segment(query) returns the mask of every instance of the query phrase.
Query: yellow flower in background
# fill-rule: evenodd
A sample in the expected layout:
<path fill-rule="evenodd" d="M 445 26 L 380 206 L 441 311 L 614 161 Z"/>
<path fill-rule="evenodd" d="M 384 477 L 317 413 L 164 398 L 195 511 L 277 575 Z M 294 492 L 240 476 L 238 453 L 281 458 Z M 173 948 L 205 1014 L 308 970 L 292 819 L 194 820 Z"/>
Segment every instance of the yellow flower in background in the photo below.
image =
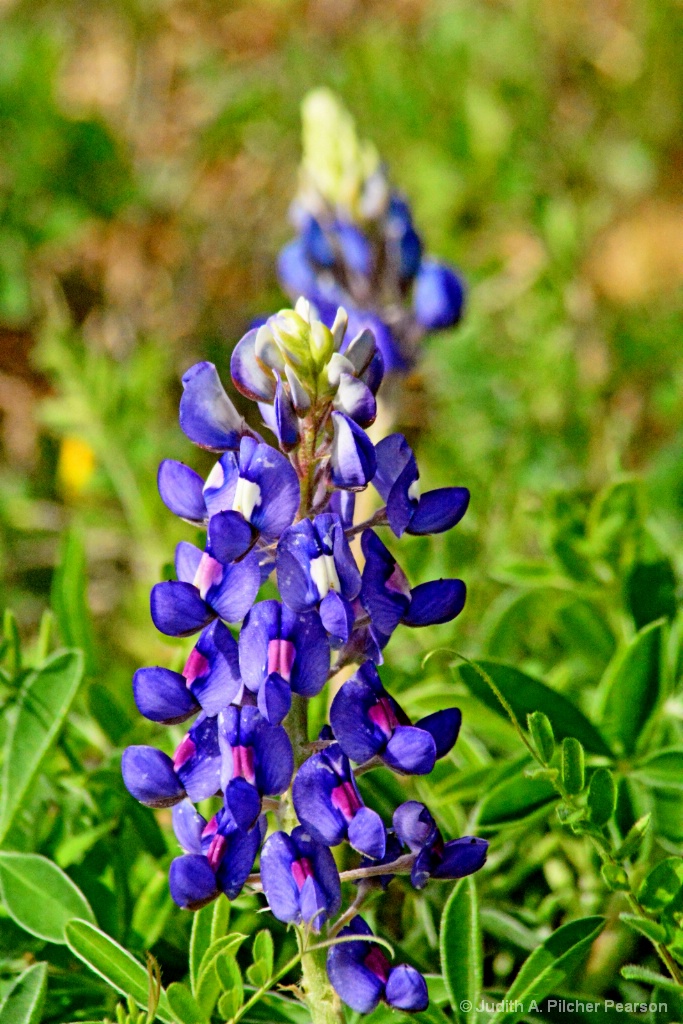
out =
<path fill-rule="evenodd" d="M 66 436 L 61 443 L 57 469 L 57 477 L 60 488 L 68 497 L 77 497 L 85 490 L 93 474 L 96 464 L 95 453 L 88 443 L 77 437 L 71 436 Z"/>

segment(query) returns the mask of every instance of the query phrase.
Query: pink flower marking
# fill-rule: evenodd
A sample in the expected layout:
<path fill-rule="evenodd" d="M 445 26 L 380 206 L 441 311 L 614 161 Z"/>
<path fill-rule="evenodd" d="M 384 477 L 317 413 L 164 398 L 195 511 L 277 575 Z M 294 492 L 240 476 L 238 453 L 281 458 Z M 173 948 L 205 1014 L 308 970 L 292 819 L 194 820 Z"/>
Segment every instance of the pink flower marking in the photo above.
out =
<path fill-rule="evenodd" d="M 352 820 L 356 812 L 362 805 L 358 795 L 355 790 L 351 782 L 344 782 L 339 786 L 332 790 L 331 797 L 332 806 L 341 811 L 347 822 Z"/>
<path fill-rule="evenodd" d="M 212 586 L 220 583 L 223 577 L 223 567 L 221 563 L 211 557 L 208 553 L 204 552 L 202 556 L 193 581 L 193 585 L 198 588 L 201 598 L 205 599 L 208 591 Z"/>
<path fill-rule="evenodd" d="M 182 674 L 186 679 L 186 684 L 189 688 L 193 682 L 198 678 L 203 676 L 207 673 L 210 666 L 208 659 L 201 654 L 195 646 L 191 652 L 187 660 Z"/>
<path fill-rule="evenodd" d="M 313 870 L 311 862 L 308 858 L 304 857 L 299 860 L 292 863 L 291 869 L 293 877 L 299 890 L 302 890 L 306 878 L 313 876 Z"/>
<path fill-rule="evenodd" d="M 381 697 L 376 704 L 371 707 L 368 712 L 368 716 L 375 725 L 379 727 L 386 737 L 390 738 L 399 722 L 390 701 L 387 697 Z"/>
<path fill-rule="evenodd" d="M 233 778 L 241 777 L 251 784 L 255 786 L 254 755 L 254 751 L 252 747 L 246 746 L 236 746 L 232 748 L 233 762 Z"/>
<path fill-rule="evenodd" d="M 268 648 L 268 657 L 267 670 L 268 674 L 275 672 L 279 673 L 286 682 L 290 681 L 292 668 L 296 655 L 296 650 L 294 645 L 291 641 L 279 639 L 274 639 L 269 641 Z"/>
<path fill-rule="evenodd" d="M 174 769 L 177 771 L 196 753 L 196 746 L 189 733 L 183 739 L 175 752 L 173 760 Z"/>

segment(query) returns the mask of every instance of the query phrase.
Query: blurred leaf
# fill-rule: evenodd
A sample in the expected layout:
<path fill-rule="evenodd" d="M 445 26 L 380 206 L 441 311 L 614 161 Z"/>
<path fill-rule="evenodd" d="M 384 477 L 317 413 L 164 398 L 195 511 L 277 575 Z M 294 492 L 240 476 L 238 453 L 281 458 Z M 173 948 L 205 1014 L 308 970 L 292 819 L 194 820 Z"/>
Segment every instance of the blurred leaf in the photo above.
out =
<path fill-rule="evenodd" d="M 608 667 L 600 684 L 603 695 L 602 706 L 602 722 L 606 735 L 618 743 L 626 754 L 632 753 L 645 726 L 658 704 L 661 694 L 663 638 L 664 624 L 661 620 L 649 625 L 639 632 L 624 650 L 618 653 Z"/>
<path fill-rule="evenodd" d="M 173 902 L 169 891 L 167 870 L 157 869 L 152 875 L 140 894 L 135 904 L 131 924 L 132 929 L 140 937 L 142 949 L 151 949 L 163 932 L 166 923 L 173 907 Z"/>
<path fill-rule="evenodd" d="M 466 877 L 457 882 L 446 904 L 441 918 L 440 941 L 440 957 L 442 970 L 452 1008 L 457 1021 L 475 1022 L 482 984 L 483 960 L 483 951 L 476 886 L 473 877 Z M 469 1011 L 463 1011 L 460 1006 L 463 1000 L 469 1000 L 471 1007 Z"/>
<path fill-rule="evenodd" d="M 79 889 L 57 865 L 41 855 L 16 853 L 0 851 L 0 896 L 8 913 L 26 931 L 48 941 L 61 944 L 65 942 L 65 926 L 73 918 L 83 919 L 95 924 L 95 918 L 89 904 Z"/>
<path fill-rule="evenodd" d="M 84 920 L 72 920 L 66 926 L 65 932 L 67 945 L 74 954 L 117 991 L 133 998 L 142 1009 L 147 1009 L 149 993 L 149 972 L 126 950 L 94 925 Z M 165 993 L 162 989 L 156 1016 L 167 1024 L 174 1024 L 174 1019 Z"/>
<path fill-rule="evenodd" d="M 622 912 L 619 916 L 621 921 L 637 934 L 644 936 L 654 942 L 664 942 L 667 937 L 666 929 L 653 920 L 637 915 Z"/>
<path fill-rule="evenodd" d="M 85 547 L 82 533 L 73 525 L 64 535 L 61 542 L 57 566 L 54 572 L 51 595 L 51 602 L 62 641 L 65 646 L 81 649 L 84 653 L 86 664 L 86 669 L 89 673 L 95 670 L 95 661 L 91 622 L 87 602 L 87 587 L 88 583 Z"/>
<path fill-rule="evenodd" d="M 511 915 L 493 907 L 483 907 L 480 912 L 481 924 L 484 931 L 500 941 L 509 943 L 519 949 L 529 952 L 535 949 L 539 944 L 541 940 L 536 932 L 527 927 Z"/>
<path fill-rule="evenodd" d="M 638 563 L 633 566 L 626 581 L 626 592 L 628 604 L 637 628 L 640 629 L 651 622 L 664 618 L 673 619 L 677 610 L 676 591 L 676 578 L 672 564 L 669 558 L 650 563 Z"/>
<path fill-rule="evenodd" d="M 225 954 L 234 954 L 245 939 L 246 935 L 237 933 L 222 937 L 211 943 L 203 956 L 199 966 L 195 996 L 200 1007 L 207 1016 L 211 1015 L 221 989 L 220 981 L 217 970 L 217 960 Z"/>
<path fill-rule="evenodd" d="M 519 1002 L 522 1010 L 499 1010 L 491 1019 L 490 1024 L 511 1024 L 525 1016 L 524 1006 L 528 1006 L 532 999 L 538 1002 L 557 989 L 565 979 L 581 962 L 587 954 L 593 942 L 603 929 L 605 922 L 603 918 L 594 916 L 576 920 L 562 926 L 544 941 L 526 960 L 505 996 L 506 1001 L 513 1004 Z"/>
<path fill-rule="evenodd" d="M 2 781 L 2 795 L 0 799 L 0 842 L 5 838 L 46 755 L 60 731 L 83 676 L 83 658 L 80 651 L 62 651 L 54 654 L 37 670 L 28 677 L 22 689 L 15 720 L 6 737 Z"/>
<path fill-rule="evenodd" d="M 565 697 L 542 682 L 520 671 L 512 666 L 497 662 L 483 660 L 476 662 L 493 680 L 510 705 L 520 724 L 526 723 L 526 716 L 536 711 L 542 712 L 550 719 L 556 738 L 560 741 L 566 737 L 572 736 L 579 740 L 589 752 L 611 757 L 611 752 L 595 726 Z M 507 715 L 493 692 L 472 666 L 464 664 L 458 668 L 462 678 L 473 694 L 483 703 L 503 716 Z"/>
<path fill-rule="evenodd" d="M 542 777 L 527 777 L 522 774 L 505 780 L 495 787 L 483 798 L 476 811 L 476 824 L 479 829 L 488 831 L 510 826 L 516 826 L 535 813 L 558 799 L 558 794 L 551 782 Z"/>
<path fill-rule="evenodd" d="M 218 1005 L 220 1015 L 229 1021 L 237 1012 L 244 1002 L 244 989 L 240 970 L 235 958 L 231 953 L 223 952 L 216 962 L 216 969 L 222 992 Z"/>
<path fill-rule="evenodd" d="M 683 747 L 675 747 L 662 750 L 645 759 L 639 761 L 633 770 L 633 776 L 644 784 L 660 790 L 670 790 L 683 792 Z"/>
<path fill-rule="evenodd" d="M 0 1024 L 39 1024 L 41 1018 L 47 990 L 47 963 L 36 963 L 26 969 L 13 983 L 5 995 L 0 1008 Z"/>
<path fill-rule="evenodd" d="M 121 704 L 105 686 L 99 683 L 92 683 L 88 690 L 88 702 L 91 713 L 104 732 L 115 745 L 121 745 L 133 724 Z"/>
<path fill-rule="evenodd" d="M 680 994 L 681 989 L 679 984 L 672 978 L 664 976 L 657 972 L 634 964 L 626 964 L 621 969 L 621 974 L 624 979 L 638 981 L 650 985 L 655 985 L 667 991 L 672 991 Z"/>
<path fill-rule="evenodd" d="M 590 821 L 600 827 L 606 825 L 614 812 L 616 805 L 616 787 L 612 773 L 607 768 L 599 767 L 591 775 L 587 799 L 587 805 Z"/>
<path fill-rule="evenodd" d="M 652 913 L 656 913 L 664 909 L 676 896 L 683 885 L 683 857 L 669 857 L 655 865 L 642 882 L 638 891 L 638 900 L 644 908 Z"/>
<path fill-rule="evenodd" d="M 569 795 L 577 795 L 581 793 L 585 784 L 585 760 L 584 749 L 578 740 L 570 736 L 563 740 L 561 752 L 561 772 L 563 785 Z"/>
<path fill-rule="evenodd" d="M 174 982 L 169 985 L 167 992 L 168 1002 L 174 1017 L 181 1024 L 204 1024 L 208 1020 L 202 1013 L 189 989 L 182 983 Z"/>

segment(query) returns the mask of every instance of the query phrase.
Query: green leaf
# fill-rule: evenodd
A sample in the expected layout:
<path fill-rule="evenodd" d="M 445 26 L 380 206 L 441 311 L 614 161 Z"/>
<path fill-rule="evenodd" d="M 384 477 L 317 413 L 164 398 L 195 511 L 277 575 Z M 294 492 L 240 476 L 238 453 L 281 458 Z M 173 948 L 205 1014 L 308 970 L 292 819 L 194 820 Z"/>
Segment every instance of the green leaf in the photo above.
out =
<path fill-rule="evenodd" d="M 617 654 L 608 666 L 599 688 L 603 693 L 602 716 L 603 727 L 607 736 L 626 754 L 634 753 L 639 737 L 659 702 L 661 693 L 663 634 L 665 623 L 661 620 L 647 626 L 639 632 L 625 649 Z"/>
<path fill-rule="evenodd" d="M 505 779 L 491 790 L 483 799 L 477 809 L 476 823 L 478 828 L 487 831 L 518 824 L 559 798 L 553 784 L 545 777 L 527 777 L 523 775 L 516 775 Z"/>
<path fill-rule="evenodd" d="M 225 935 L 229 921 L 230 905 L 227 899 L 222 894 L 217 900 L 198 911 L 194 914 L 190 943 L 189 958 L 190 976 L 193 994 L 197 996 L 197 987 L 202 959 L 212 943 Z"/>
<path fill-rule="evenodd" d="M 601 767 L 595 770 L 591 776 L 587 798 L 587 805 L 590 821 L 600 827 L 606 825 L 614 812 L 616 805 L 616 787 L 612 773 L 607 768 Z"/>
<path fill-rule="evenodd" d="M 538 946 L 541 940 L 536 932 L 527 927 L 514 917 L 500 910 L 489 907 L 483 907 L 480 913 L 481 924 L 484 931 L 500 941 L 507 942 L 524 951 L 531 952 Z"/>
<path fill-rule="evenodd" d="M 183 983 L 173 982 L 168 986 L 167 993 L 168 1002 L 174 1017 L 181 1024 L 204 1024 L 207 1020 L 189 989 Z"/>
<path fill-rule="evenodd" d="M 479 1003 L 482 981 L 483 951 L 476 886 L 473 877 L 469 876 L 457 882 L 447 902 L 442 915 L 440 934 L 440 956 L 442 971 L 456 1021 L 475 1024 L 477 1018 L 476 1007 Z M 472 1007 L 468 1011 L 461 1010 L 461 1003 L 468 999 Z"/>
<path fill-rule="evenodd" d="M 683 884 L 683 858 L 677 857 L 670 857 L 661 861 L 650 871 L 641 884 L 638 893 L 638 900 L 645 909 L 654 913 L 662 911 L 677 895 Z"/>
<path fill-rule="evenodd" d="M 91 907 L 79 889 L 61 869 L 47 858 L 36 854 L 28 854 L 0 851 L 0 897 L 7 911 L 20 927 L 38 937 L 54 943 L 65 944 L 65 927 L 70 920 L 78 918 L 96 923 Z"/>
<path fill-rule="evenodd" d="M 562 749 L 562 782 L 567 792 L 572 795 L 576 795 L 582 792 L 585 784 L 585 763 L 584 750 L 580 742 L 573 737 L 567 737 L 563 740 Z"/>
<path fill-rule="evenodd" d="M 220 983 L 216 968 L 218 958 L 227 953 L 234 954 L 247 936 L 239 933 L 235 933 L 218 939 L 209 946 L 204 955 L 199 966 L 197 984 L 195 995 L 199 1006 L 206 1015 L 210 1017 L 220 992 Z"/>
<path fill-rule="evenodd" d="M 615 859 L 620 862 L 629 859 L 635 855 L 639 849 L 643 839 L 650 826 L 652 814 L 648 813 L 637 820 L 627 834 L 624 840 L 615 853 Z"/>
<path fill-rule="evenodd" d="M 87 571 L 85 547 L 82 535 L 72 526 L 62 537 L 57 565 L 53 578 L 51 600 L 62 642 L 68 647 L 81 649 L 85 654 L 89 673 L 94 670 L 94 647 L 92 637 L 92 629 L 86 597 L 87 589 Z"/>
<path fill-rule="evenodd" d="M 553 757 L 555 746 L 554 733 L 549 719 L 544 713 L 536 711 L 527 716 L 527 726 L 535 749 L 540 759 L 545 766 L 549 765 Z"/>
<path fill-rule="evenodd" d="M 47 990 L 47 963 L 41 962 L 28 967 L 14 982 L 7 992 L 0 1006 L 0 1024 L 39 1024 L 41 1018 Z"/>
<path fill-rule="evenodd" d="M 244 1002 L 244 991 L 241 973 L 234 956 L 228 953 L 222 953 L 216 963 L 216 969 L 223 994 L 220 997 L 218 1006 L 220 1015 L 227 1020 L 233 1018 Z"/>
<path fill-rule="evenodd" d="M 662 750 L 639 762 L 635 767 L 632 774 L 642 783 L 658 790 L 670 790 L 683 792 L 683 747 L 671 747 Z"/>
<path fill-rule="evenodd" d="M 107 982 L 117 991 L 125 995 L 130 995 L 141 1008 L 147 1009 L 149 992 L 149 978 L 147 970 L 125 949 L 95 926 L 84 920 L 72 920 L 66 925 L 65 934 L 68 948 L 93 971 Z M 156 1016 L 167 1024 L 174 1024 L 174 1019 L 165 993 L 162 989 Z"/>
<path fill-rule="evenodd" d="M 15 720 L 8 732 L 5 744 L 2 778 L 2 795 L 0 799 L 0 843 L 4 840 L 45 757 L 61 729 L 83 676 L 83 657 L 79 651 L 61 651 L 53 655 L 37 670 L 28 677 L 21 692 Z"/>
<path fill-rule="evenodd" d="M 553 690 L 544 683 L 505 663 L 483 660 L 476 662 L 492 679 L 510 705 L 521 727 L 526 721 L 527 715 L 539 711 L 544 713 L 551 722 L 555 736 L 559 741 L 569 736 L 575 736 L 590 753 L 611 757 L 611 751 L 595 726 L 563 695 Z M 464 664 L 458 668 L 462 678 L 475 697 L 487 706 L 503 716 L 507 715 L 494 693 L 472 666 Z"/>
<path fill-rule="evenodd" d="M 677 607 L 676 590 L 677 583 L 673 565 L 667 557 L 651 562 L 636 563 L 632 568 L 626 581 L 626 592 L 627 602 L 637 628 L 641 628 L 651 622 L 665 617 L 671 619 L 675 616 Z"/>
<path fill-rule="evenodd" d="M 257 988 L 264 986 L 273 973 L 274 953 L 273 939 L 269 930 L 265 929 L 257 934 L 254 940 L 252 950 L 252 963 L 247 970 L 247 976 L 250 982 Z"/>
<path fill-rule="evenodd" d="M 140 938 L 142 948 L 149 949 L 153 946 L 162 933 L 167 920 L 173 908 L 173 903 L 168 886 L 168 872 L 158 869 L 150 878 L 137 899 L 133 912 L 131 924 L 133 930 Z"/>
<path fill-rule="evenodd" d="M 523 1006 L 529 1006 L 531 999 L 539 1002 L 556 989 L 573 969 L 582 961 L 596 937 L 603 929 L 605 922 L 604 918 L 595 916 L 575 920 L 561 927 L 545 940 L 526 960 L 505 996 L 506 1002 L 514 1004 L 518 1002 Z M 488 1024 L 512 1024 L 526 1014 L 523 1008 L 518 1010 L 499 1010 Z"/>
<path fill-rule="evenodd" d="M 15 615 L 13 611 L 9 609 L 5 609 L 3 617 L 3 633 L 6 643 L 4 654 L 7 664 L 7 670 L 11 681 L 14 681 L 21 671 L 21 646 L 19 632 Z"/>
<path fill-rule="evenodd" d="M 636 965 L 628 964 L 621 967 L 621 975 L 627 980 L 639 981 L 648 984 L 659 987 L 668 991 L 673 991 L 680 995 L 681 990 L 680 986 L 673 978 L 667 977 L 655 971 Z"/>
<path fill-rule="evenodd" d="M 638 934 L 642 935 L 654 942 L 662 942 L 666 941 L 667 935 L 666 930 L 663 926 L 652 920 L 641 916 L 628 913 L 620 913 L 620 918 L 630 929 Z"/>

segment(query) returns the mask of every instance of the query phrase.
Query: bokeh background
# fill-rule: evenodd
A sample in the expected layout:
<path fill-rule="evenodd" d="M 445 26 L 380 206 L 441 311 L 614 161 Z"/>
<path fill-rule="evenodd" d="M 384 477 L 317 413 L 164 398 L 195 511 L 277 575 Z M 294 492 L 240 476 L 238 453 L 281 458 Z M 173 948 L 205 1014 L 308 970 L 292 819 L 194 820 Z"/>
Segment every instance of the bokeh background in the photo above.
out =
<path fill-rule="evenodd" d="M 554 580 L 552 559 L 580 560 L 591 529 L 587 510 L 594 496 L 620 478 L 638 476 L 641 521 L 647 525 L 643 565 L 666 565 L 662 602 L 668 611 L 683 564 L 683 288 L 682 5 L 674 0 L 223 0 L 2 0 L 0 21 L 0 604 L 14 608 L 23 638 L 30 642 L 46 607 L 52 607 L 60 640 L 86 648 L 89 679 L 74 720 L 97 759 L 121 745 L 154 735 L 134 716 L 129 677 L 139 664 L 170 664 L 180 646 L 155 632 L 148 615 L 148 588 L 167 571 L 174 543 L 189 532 L 167 513 L 155 491 L 160 458 L 181 458 L 203 472 L 211 462 L 190 446 L 176 425 L 181 373 L 198 358 L 213 360 L 227 381 L 230 351 L 253 317 L 284 304 L 274 271 L 277 250 L 291 235 L 287 210 L 296 190 L 301 98 L 320 83 L 335 88 L 390 166 L 393 181 L 409 196 L 428 250 L 458 265 L 469 284 L 467 315 L 461 327 L 429 338 L 418 370 L 401 380 L 394 416 L 415 446 L 426 485 L 462 484 L 473 491 L 470 512 L 452 537 L 410 539 L 403 557 L 413 581 L 454 573 L 466 579 L 471 599 L 455 625 L 396 635 L 386 669 L 410 695 L 419 681 L 436 697 L 446 689 L 436 659 L 422 670 L 421 657 L 436 644 L 509 658 L 575 693 L 593 682 L 614 648 L 608 632 L 575 645 L 581 609 Z M 605 569 L 599 604 L 607 617 L 638 597 Z M 465 753 L 475 764 L 490 719 L 473 711 Z M 97 809 L 79 805 L 63 834 L 97 826 Z M 182 941 L 167 930 L 161 961 L 178 963 Z M 121 934 L 137 895 L 133 880 L 128 910 L 111 911 L 110 929 Z M 55 823 L 48 815 L 40 827 L 53 844 Z M 143 948 L 144 906 L 134 927 Z M 434 924 L 421 924 L 433 947 Z"/>

